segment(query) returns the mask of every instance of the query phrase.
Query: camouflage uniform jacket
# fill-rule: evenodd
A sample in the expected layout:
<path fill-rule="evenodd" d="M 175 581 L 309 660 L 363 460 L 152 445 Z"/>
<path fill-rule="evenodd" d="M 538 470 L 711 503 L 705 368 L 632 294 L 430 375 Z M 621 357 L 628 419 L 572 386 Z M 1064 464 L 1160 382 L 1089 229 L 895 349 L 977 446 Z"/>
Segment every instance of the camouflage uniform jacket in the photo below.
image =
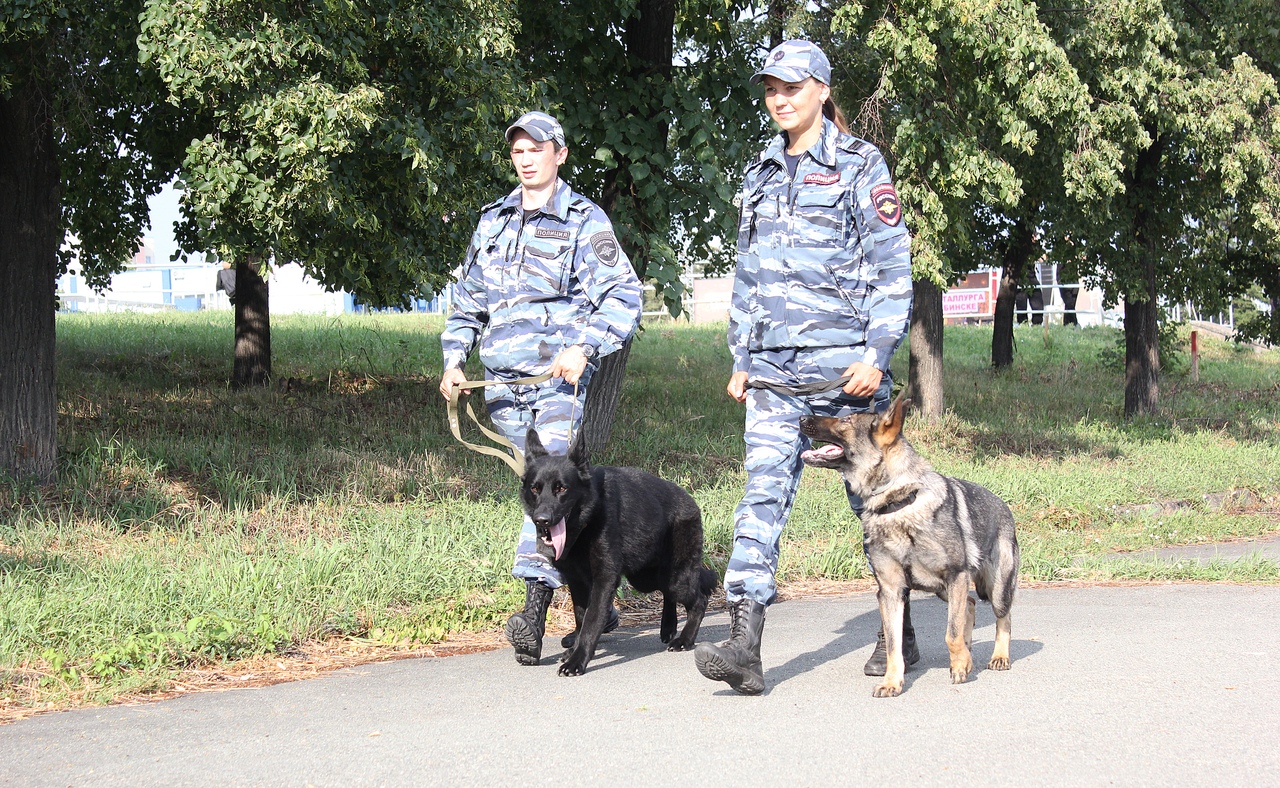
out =
<path fill-rule="evenodd" d="M 730 306 L 728 339 L 736 372 L 749 370 L 751 353 L 778 349 L 852 347 L 850 362 L 860 361 L 885 371 L 908 326 L 912 295 L 909 237 L 885 160 L 874 145 L 839 131 L 830 120 L 825 119 L 821 140 L 799 158 L 794 177 L 789 177 L 784 159 L 785 135 L 780 135 L 746 170 L 741 199 L 736 277 Z"/>
<path fill-rule="evenodd" d="M 504 199 L 485 207 L 457 276 L 454 305 L 441 337 L 445 369 L 460 368 L 479 342 L 481 360 L 487 369 L 512 376 L 540 374 L 549 370 L 554 357 L 567 346 L 578 344 L 593 346 L 603 356 L 620 348 L 639 325 L 643 289 L 603 210 L 559 180 L 548 203 L 525 222 L 519 187 Z"/>

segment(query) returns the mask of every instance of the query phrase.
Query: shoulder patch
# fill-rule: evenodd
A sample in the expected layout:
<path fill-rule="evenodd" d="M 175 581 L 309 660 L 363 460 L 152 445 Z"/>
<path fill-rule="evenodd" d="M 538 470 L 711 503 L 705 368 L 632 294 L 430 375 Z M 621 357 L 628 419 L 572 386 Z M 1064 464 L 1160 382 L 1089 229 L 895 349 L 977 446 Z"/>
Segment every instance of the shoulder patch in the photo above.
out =
<path fill-rule="evenodd" d="M 589 239 L 593 250 L 600 261 L 607 266 L 613 266 L 618 263 L 620 256 L 620 250 L 614 233 L 610 230 L 594 233 Z"/>
<path fill-rule="evenodd" d="M 804 177 L 803 182 L 807 184 L 832 185 L 840 181 L 840 174 L 838 173 L 810 173 Z"/>
<path fill-rule="evenodd" d="M 569 240 L 571 236 L 569 231 L 540 227 L 535 230 L 535 237 L 552 238 L 560 240 Z"/>
<path fill-rule="evenodd" d="M 897 226 L 902 219 L 900 201 L 892 184 L 884 183 L 871 188 L 871 200 L 877 214 L 886 225 Z"/>

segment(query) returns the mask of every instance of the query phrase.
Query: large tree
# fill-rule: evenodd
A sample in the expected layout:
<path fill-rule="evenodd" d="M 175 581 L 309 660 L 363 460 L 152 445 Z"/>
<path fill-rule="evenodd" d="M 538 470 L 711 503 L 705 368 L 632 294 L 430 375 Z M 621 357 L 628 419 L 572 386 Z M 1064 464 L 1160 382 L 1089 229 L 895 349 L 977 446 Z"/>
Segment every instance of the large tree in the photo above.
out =
<path fill-rule="evenodd" d="M 1274 274 L 1280 255 L 1280 128 L 1276 78 L 1280 41 L 1273 2 L 1264 0 L 1100 0 L 1077 9 L 1044 11 L 1076 70 L 1090 85 L 1094 109 L 1111 113 L 1107 137 L 1122 150 L 1121 191 L 1094 207 L 1093 221 L 1062 232 L 1051 226 L 1050 246 L 1058 257 L 1078 263 L 1085 274 L 1102 285 L 1108 298 L 1124 300 L 1126 346 L 1125 415 L 1152 412 L 1158 403 L 1160 302 L 1215 304 L 1261 281 L 1274 289 Z"/>
<path fill-rule="evenodd" d="M 1088 115 L 1088 93 L 1047 28 L 1036 18 L 1036 5 L 1018 0 L 994 3 L 983 0 L 957 0 L 947 3 L 906 0 L 851 0 L 835 6 L 828 33 L 817 31 L 831 46 L 837 94 L 850 109 L 855 132 L 880 146 L 891 164 L 912 232 L 913 277 L 916 281 L 911 346 L 912 389 L 926 416 L 942 412 L 942 290 L 960 275 L 986 262 L 981 253 L 1014 230 L 1026 193 L 1027 163 L 1054 168 L 1046 177 L 1070 187 L 1076 195 L 1105 194 L 1116 188 L 1110 170 L 1117 152 L 1101 133 L 1100 118 Z M 1046 147 L 1067 151 L 1056 159 L 1036 152 Z M 1056 136 L 1069 130 L 1072 146 L 1055 145 Z"/>
<path fill-rule="evenodd" d="M 270 370 L 269 313 L 263 267 L 294 262 L 329 288 L 349 290 L 371 305 L 399 305 L 443 287 L 466 245 L 478 209 L 508 179 L 501 148 L 501 130 L 533 94 L 513 57 L 517 23 L 511 6 L 499 0 L 325 2 L 313 4 L 235 0 L 152 0 L 147 3 L 138 40 L 143 63 L 154 66 L 165 82 L 170 103 L 203 120 L 201 134 L 189 143 L 182 166 L 184 222 L 177 237 L 185 250 L 213 250 L 236 263 L 238 271 L 235 384 L 261 383 Z"/>
<path fill-rule="evenodd" d="M 131 257 L 148 218 L 147 198 L 171 178 L 187 138 L 186 119 L 158 99 L 164 92 L 154 72 L 139 67 L 136 42 L 141 2 L 11 2 L 0 5 L 0 338 L 0 472 L 50 481 L 56 472 L 56 400 L 54 372 L 55 278 L 75 258 L 89 283 L 101 285 Z"/>
<path fill-rule="evenodd" d="M 101 285 L 130 258 L 148 218 L 146 199 L 181 170 L 186 220 L 177 233 L 183 251 L 216 251 L 251 276 L 264 264 L 296 262 L 329 287 L 350 289 L 372 304 L 398 304 L 446 283 L 471 230 L 470 217 L 506 175 L 500 149 L 502 128 L 533 92 L 512 56 L 515 22 L 510 5 L 496 0 L 440 2 L 258 3 L 213 0 L 92 3 L 41 1 L 0 5 L 0 334 L 0 471 L 51 480 L 56 468 L 56 399 L 54 387 L 54 284 L 59 271 L 76 256 L 90 284 Z M 237 359 L 247 381 L 270 368 L 264 286 L 246 314 L 238 307 L 238 336 L 260 351 Z"/>

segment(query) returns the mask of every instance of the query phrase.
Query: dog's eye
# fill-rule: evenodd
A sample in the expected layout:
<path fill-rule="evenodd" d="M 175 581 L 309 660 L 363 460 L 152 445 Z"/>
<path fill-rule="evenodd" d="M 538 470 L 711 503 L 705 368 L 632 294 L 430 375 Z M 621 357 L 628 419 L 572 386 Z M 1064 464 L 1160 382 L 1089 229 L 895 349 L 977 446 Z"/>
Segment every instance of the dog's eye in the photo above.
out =
<path fill-rule="evenodd" d="M 544 485 L 540 481 L 531 485 L 531 490 L 536 494 L 540 494 Z"/>
<path fill-rule="evenodd" d="M 567 487 L 562 484 L 557 484 L 553 487 L 553 491 L 555 495 L 562 495 L 567 491 Z"/>

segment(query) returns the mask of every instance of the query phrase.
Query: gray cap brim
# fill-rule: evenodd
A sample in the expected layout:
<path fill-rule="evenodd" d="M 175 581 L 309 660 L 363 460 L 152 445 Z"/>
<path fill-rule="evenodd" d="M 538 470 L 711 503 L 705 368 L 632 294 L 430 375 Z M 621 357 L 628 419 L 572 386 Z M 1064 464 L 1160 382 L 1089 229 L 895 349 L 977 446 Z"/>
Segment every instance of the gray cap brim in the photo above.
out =
<path fill-rule="evenodd" d="M 523 131 L 527 134 L 535 141 L 540 142 L 544 142 L 553 140 L 554 136 L 551 132 L 533 125 L 523 126 L 517 123 L 510 126 L 506 131 L 505 136 L 507 141 L 510 142 L 516 131 Z"/>
<path fill-rule="evenodd" d="M 777 77 L 785 82 L 796 83 L 802 82 L 812 75 L 819 83 L 823 81 L 807 71 L 778 65 L 770 65 L 762 69 L 750 78 L 750 84 L 759 84 L 766 75 Z"/>

